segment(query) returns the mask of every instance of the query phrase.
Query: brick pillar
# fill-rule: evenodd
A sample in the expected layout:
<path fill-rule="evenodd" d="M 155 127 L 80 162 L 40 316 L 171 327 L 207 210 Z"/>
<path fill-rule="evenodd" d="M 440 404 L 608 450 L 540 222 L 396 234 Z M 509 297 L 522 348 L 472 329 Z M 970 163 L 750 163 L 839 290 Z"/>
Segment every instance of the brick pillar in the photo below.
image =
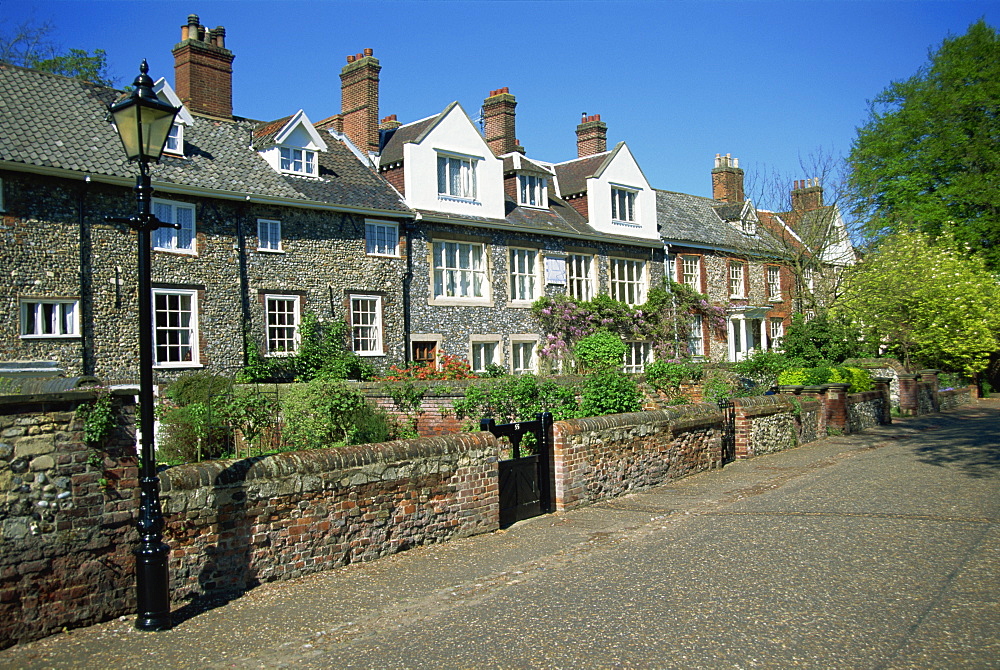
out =
<path fill-rule="evenodd" d="M 891 405 L 890 386 L 891 378 L 885 377 L 873 377 L 873 389 L 881 395 L 882 399 L 882 406 L 879 421 L 880 425 L 888 425 L 892 423 L 891 414 Z"/>
<path fill-rule="evenodd" d="M 784 395 L 800 395 L 805 387 L 801 385 L 779 385 L 778 388 L 779 394 Z"/>
<path fill-rule="evenodd" d="M 919 408 L 917 374 L 898 373 L 899 393 L 899 403 L 900 413 L 906 416 L 917 416 Z"/>
<path fill-rule="evenodd" d="M 734 426 L 735 442 L 734 455 L 736 459 L 747 459 L 753 457 L 754 454 L 751 448 L 750 439 L 752 424 L 751 420 L 747 417 L 745 409 L 740 398 L 733 398 L 732 401 L 734 405 Z"/>
<path fill-rule="evenodd" d="M 713 199 L 728 203 L 741 203 L 745 201 L 744 184 L 744 171 L 738 167 L 739 162 L 737 158 L 732 158 L 728 153 L 725 157 L 717 154 L 715 158 L 715 166 L 712 171 Z"/>
<path fill-rule="evenodd" d="M 221 26 L 210 30 L 200 25 L 198 15 L 188 15 L 188 23 L 182 26 L 181 42 L 173 48 L 172 53 L 175 59 L 175 90 L 179 98 L 190 111 L 214 117 L 228 119 L 232 117 L 232 63 L 235 57 L 231 51 L 225 48 L 225 29 Z"/>
<path fill-rule="evenodd" d="M 849 430 L 847 407 L 847 394 L 850 384 L 842 383 L 831 383 L 824 385 L 826 389 L 825 398 L 826 396 L 825 411 L 827 418 L 827 425 L 828 429 L 838 430 L 846 434 Z"/>
<path fill-rule="evenodd" d="M 515 116 L 516 100 L 507 87 L 489 92 L 490 96 L 485 99 L 482 108 L 485 140 L 495 156 L 499 156 L 516 151 L 525 154 L 524 149 L 518 143 L 515 133 Z"/>
<path fill-rule="evenodd" d="M 379 106 L 379 75 L 381 68 L 379 61 L 373 57 L 373 49 L 365 49 L 363 54 L 359 54 L 347 56 L 347 64 L 340 73 L 342 92 L 341 115 L 343 119 L 343 131 L 357 148 L 363 152 L 375 152 L 379 150 L 378 120 Z"/>
<path fill-rule="evenodd" d="M 607 124 L 602 122 L 599 115 L 583 116 L 581 122 L 576 128 L 578 151 L 578 157 L 583 157 L 601 153 L 607 151 Z"/>
<path fill-rule="evenodd" d="M 936 369 L 924 369 L 917 372 L 920 382 L 928 383 L 931 387 L 932 406 L 934 412 L 940 412 L 939 391 L 939 381 L 938 376 L 941 371 Z"/>

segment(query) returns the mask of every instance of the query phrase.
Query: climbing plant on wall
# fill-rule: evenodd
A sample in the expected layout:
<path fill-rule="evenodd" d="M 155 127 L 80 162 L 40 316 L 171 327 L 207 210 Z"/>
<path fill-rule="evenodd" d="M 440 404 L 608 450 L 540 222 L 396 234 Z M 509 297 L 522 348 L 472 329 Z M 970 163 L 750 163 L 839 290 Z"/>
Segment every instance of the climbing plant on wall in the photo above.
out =
<path fill-rule="evenodd" d="M 532 311 L 546 335 L 546 340 L 538 352 L 541 357 L 564 362 L 564 368 L 573 365 L 571 352 L 578 341 L 602 330 L 614 333 L 627 340 L 652 342 L 657 358 L 684 358 L 689 356 L 687 343 L 691 333 L 692 316 L 699 315 L 717 332 L 725 330 L 725 308 L 710 304 L 706 296 L 685 285 L 667 280 L 662 286 L 651 289 L 646 303 L 633 307 L 602 294 L 589 301 L 579 301 L 564 295 L 542 297 L 533 304 Z"/>

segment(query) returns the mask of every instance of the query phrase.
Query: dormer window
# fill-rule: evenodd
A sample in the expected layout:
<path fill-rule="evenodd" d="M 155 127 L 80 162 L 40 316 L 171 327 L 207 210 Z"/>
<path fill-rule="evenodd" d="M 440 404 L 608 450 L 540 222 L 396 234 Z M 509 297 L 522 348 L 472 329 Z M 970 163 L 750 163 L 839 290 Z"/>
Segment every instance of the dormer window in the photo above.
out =
<path fill-rule="evenodd" d="M 280 147 L 280 169 L 284 172 L 309 176 L 315 176 L 316 172 L 316 152 L 304 149 L 285 147 Z"/>
<path fill-rule="evenodd" d="M 547 195 L 547 179 L 543 177 L 539 176 L 523 174 L 518 174 L 518 181 L 519 205 L 533 207 L 544 208 L 548 208 Z"/>
<path fill-rule="evenodd" d="M 611 187 L 611 217 L 614 222 L 634 224 L 636 221 L 635 211 L 636 191 L 619 187 Z"/>
<path fill-rule="evenodd" d="M 755 221 L 751 218 L 748 217 L 741 220 L 741 229 L 744 234 L 752 236 L 756 234 L 756 228 Z"/>
<path fill-rule="evenodd" d="M 183 156 L 184 154 L 183 150 L 184 142 L 183 126 L 178 123 L 174 123 L 171 128 L 164 148 L 164 153 Z"/>
<path fill-rule="evenodd" d="M 437 159 L 438 175 L 438 191 L 439 197 L 452 198 L 458 198 L 466 200 L 475 200 L 477 196 L 476 169 L 477 159 L 470 157 L 451 156 L 439 154 Z"/>

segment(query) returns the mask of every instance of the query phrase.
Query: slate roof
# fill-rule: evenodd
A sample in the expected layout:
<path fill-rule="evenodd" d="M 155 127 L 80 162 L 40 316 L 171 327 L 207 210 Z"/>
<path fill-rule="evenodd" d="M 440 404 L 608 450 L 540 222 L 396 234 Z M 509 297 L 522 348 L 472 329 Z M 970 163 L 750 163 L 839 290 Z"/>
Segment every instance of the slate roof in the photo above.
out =
<path fill-rule="evenodd" d="M 661 235 L 666 242 L 678 244 L 691 243 L 696 245 L 747 253 L 775 253 L 781 248 L 778 242 L 761 226 L 757 226 L 757 234 L 753 236 L 747 235 L 722 219 L 719 213 L 719 202 L 710 198 L 656 189 L 657 207 L 657 217 Z M 741 210 L 743 205 L 733 205 Z"/>
<path fill-rule="evenodd" d="M 166 156 L 152 168 L 153 183 L 169 192 L 169 184 L 298 201 L 354 209 L 411 212 L 391 186 L 363 164 L 347 147 L 330 135 L 327 152 L 319 152 L 320 177 L 315 179 L 279 174 L 249 146 L 261 122 L 238 118 L 231 122 L 214 120 L 194 115 L 194 125 L 184 128 L 185 158 Z M 126 162 L 118 135 L 106 120 L 107 104 L 122 94 L 116 90 L 74 79 L 7 65 L 0 65 L 0 161 L 37 167 L 69 170 L 92 175 L 135 179 L 136 167 Z"/>
<path fill-rule="evenodd" d="M 559 185 L 560 195 L 564 197 L 586 191 L 587 187 L 586 182 L 587 178 L 594 176 L 612 153 L 610 151 L 554 165 Z"/>
<path fill-rule="evenodd" d="M 439 114 L 398 127 L 390 139 L 381 150 L 379 164 L 385 166 L 402 161 L 404 156 L 403 147 L 405 143 L 416 141 L 422 134 L 433 126 L 448 110 L 447 109 Z"/>
<path fill-rule="evenodd" d="M 539 174 L 547 176 L 552 175 L 552 170 L 539 163 L 519 154 L 508 154 L 503 157 L 503 163 L 502 168 L 504 175 L 516 171 Z"/>

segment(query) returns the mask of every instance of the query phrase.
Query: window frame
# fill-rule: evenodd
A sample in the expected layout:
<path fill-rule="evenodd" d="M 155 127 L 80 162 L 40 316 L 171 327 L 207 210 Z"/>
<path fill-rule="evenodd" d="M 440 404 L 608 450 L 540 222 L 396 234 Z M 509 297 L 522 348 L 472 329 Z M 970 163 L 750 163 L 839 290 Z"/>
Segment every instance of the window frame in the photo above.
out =
<path fill-rule="evenodd" d="M 438 151 L 436 163 L 437 167 L 437 186 L 439 199 L 466 202 L 478 202 L 478 164 L 481 159 L 474 156 Z M 458 163 L 458 193 L 451 192 L 455 186 L 455 176 L 452 172 L 453 163 Z M 463 164 L 468 164 L 468 172 L 463 172 Z"/>
<path fill-rule="evenodd" d="M 292 294 L 284 294 L 266 293 L 262 295 L 264 311 L 265 343 L 265 357 L 285 357 L 295 355 L 298 351 L 301 344 L 301 296 Z M 271 313 L 269 301 L 293 302 L 292 316 L 294 321 L 291 325 L 292 333 L 292 349 L 278 349 L 272 346 L 272 329 L 287 329 L 289 324 L 271 324 Z M 287 341 L 290 339 L 284 336 L 281 341 Z M 277 342 L 279 338 L 274 338 L 273 342 Z M 289 312 L 281 312 L 285 315 Z"/>
<path fill-rule="evenodd" d="M 643 304 L 646 300 L 648 295 L 648 279 L 647 262 L 643 259 L 619 257 L 608 257 L 609 295 L 614 299 L 632 306 Z M 623 279 L 618 276 L 619 268 L 632 267 L 638 263 L 639 272 L 637 277 L 633 279 L 627 278 Z M 636 295 L 630 296 L 636 299 L 631 301 L 619 297 L 623 292 L 617 289 L 624 288 L 624 296 L 628 297 L 629 287 L 633 287 Z"/>
<path fill-rule="evenodd" d="M 627 373 L 640 374 L 644 372 L 647 365 L 652 362 L 653 352 L 652 341 L 644 341 L 636 340 L 634 341 L 626 341 L 627 348 L 626 352 L 623 356 L 623 371 Z M 638 359 L 636 358 L 637 349 L 639 354 Z"/>
<path fill-rule="evenodd" d="M 621 185 L 611 185 L 611 222 L 621 225 L 637 226 L 638 218 L 638 198 L 639 190 Z M 621 216 L 623 204 L 626 206 L 625 216 Z M 619 201 L 624 197 L 624 202 Z"/>
<path fill-rule="evenodd" d="M 176 224 L 178 209 L 190 211 L 190 226 L 186 225 L 188 221 L 181 221 L 182 228 L 178 229 L 171 227 L 161 227 L 154 230 L 151 236 L 152 250 L 157 251 L 193 255 L 197 255 L 197 212 L 195 204 L 157 198 L 153 198 L 152 203 L 153 211 L 157 218 L 166 223 Z M 187 229 L 190 236 L 190 246 L 178 246 L 180 238 Z M 167 219 L 160 215 L 165 207 L 169 207 L 171 214 Z M 170 238 L 168 244 L 162 243 Z"/>
<path fill-rule="evenodd" d="M 385 356 L 384 335 L 384 313 L 383 296 L 369 293 L 352 293 L 348 295 L 351 342 L 352 351 L 359 356 Z M 356 301 L 374 302 L 374 309 L 362 311 L 356 309 Z M 371 323 L 358 323 L 358 317 L 361 313 L 374 315 Z M 358 346 L 361 341 L 374 342 L 374 347 L 369 349 L 363 349 Z M 363 337 L 358 334 L 361 330 L 373 331 L 374 334 L 369 334 Z"/>
<path fill-rule="evenodd" d="M 678 254 L 678 283 L 689 286 L 698 292 L 702 292 L 701 280 L 702 256 L 695 254 Z M 692 259 L 694 263 L 693 283 L 689 283 L 686 278 L 688 276 L 687 267 L 687 262 Z"/>
<path fill-rule="evenodd" d="M 79 316 L 80 306 L 79 298 L 41 298 L 27 297 L 20 299 L 20 319 L 19 330 L 21 339 L 72 339 L 81 337 Z M 53 328 L 52 333 L 37 332 L 39 326 L 46 322 L 43 305 L 50 305 L 59 309 L 53 309 L 47 320 L 49 326 Z M 72 306 L 69 324 L 73 332 L 65 332 L 67 323 L 66 306 Z M 26 332 L 30 320 L 36 332 Z"/>
<path fill-rule="evenodd" d="M 746 289 L 745 285 L 746 271 L 744 262 L 730 259 L 729 263 L 728 274 L 728 280 L 729 296 L 731 299 L 736 298 L 741 299 L 746 297 Z M 738 283 L 738 292 L 734 292 L 733 287 Z"/>
<path fill-rule="evenodd" d="M 278 145 L 278 168 L 281 173 L 299 176 L 314 177 L 318 176 L 318 151 L 302 147 L 298 147 L 286 145 Z M 301 163 L 301 168 L 296 170 L 294 166 L 297 163 Z M 299 152 L 302 155 L 296 159 L 295 152 Z"/>
<path fill-rule="evenodd" d="M 689 335 L 687 339 L 687 343 L 689 354 L 694 358 L 703 358 L 705 355 L 705 344 L 704 319 L 701 314 L 691 314 L 689 321 Z"/>
<path fill-rule="evenodd" d="M 537 337 L 515 336 L 511 336 L 510 346 L 511 348 L 510 368 L 512 374 L 533 374 L 537 373 L 538 367 L 538 341 Z M 518 367 L 518 363 L 523 361 L 523 346 L 530 346 L 530 359 L 528 367 Z"/>
<path fill-rule="evenodd" d="M 153 344 L 154 356 L 153 367 L 160 369 L 169 369 L 201 367 L 200 360 L 199 319 L 199 292 L 195 289 L 182 289 L 153 287 L 151 291 L 152 309 Z M 190 359 L 174 360 L 161 360 L 160 355 L 161 344 L 158 336 L 162 330 L 166 332 L 181 332 L 181 327 L 167 325 L 160 327 L 159 322 L 160 311 L 156 307 L 157 297 L 162 295 L 185 297 L 189 299 L 189 324 L 186 329 L 188 336 L 187 347 L 190 353 Z M 168 343 L 164 346 L 174 348 L 182 345 Z"/>
<path fill-rule="evenodd" d="M 770 317 L 768 321 L 768 334 L 770 338 L 770 347 L 780 346 L 780 343 L 784 336 L 784 319 L 781 317 Z"/>
<path fill-rule="evenodd" d="M 586 253 L 569 253 L 566 260 L 567 266 L 567 294 L 571 297 L 583 301 L 589 301 L 595 297 L 594 267 L 596 267 L 595 255 Z M 575 271 L 577 259 L 584 261 L 585 268 L 583 276 L 578 276 Z M 576 289 L 582 289 L 582 296 L 581 291 Z"/>
<path fill-rule="evenodd" d="M 547 196 L 548 188 L 548 180 L 546 177 L 527 173 L 517 173 L 517 199 L 520 206 L 543 209 L 548 209 L 548 200 Z M 530 193 L 537 201 L 537 203 L 532 203 L 527 195 Z"/>
<path fill-rule="evenodd" d="M 769 300 L 776 301 L 781 301 L 782 299 L 780 266 L 772 265 L 766 266 L 766 282 Z M 772 281 L 772 273 L 776 281 Z"/>
<path fill-rule="evenodd" d="M 184 125 L 175 120 L 171 127 L 167 140 L 164 146 L 163 153 L 171 156 L 180 157 L 184 157 Z M 171 148 L 171 134 L 176 142 L 176 148 Z M 176 134 L 174 132 L 176 128 Z"/>
<path fill-rule="evenodd" d="M 410 341 L 411 360 L 415 363 L 420 363 L 429 364 L 432 369 L 436 370 L 438 366 L 437 362 L 440 354 L 440 338 L 434 338 L 432 339 L 414 339 Z M 417 356 L 417 349 L 428 346 L 429 344 L 431 356 L 430 358 Z"/>
<path fill-rule="evenodd" d="M 399 243 L 399 224 L 395 222 L 365 219 L 365 250 L 367 255 L 371 256 L 396 258 L 400 258 Z M 391 250 L 379 251 L 379 232 L 385 228 L 385 240 L 387 244 L 391 241 L 392 245 Z"/>
<path fill-rule="evenodd" d="M 512 305 L 529 306 L 539 297 L 541 286 L 539 267 L 541 256 L 538 249 L 527 247 L 508 247 L 508 268 L 509 298 Z M 528 298 L 522 297 L 524 291 L 520 290 L 526 282 L 530 285 L 530 294 Z M 524 269 L 517 259 L 528 255 L 528 269 Z"/>
<path fill-rule="evenodd" d="M 486 336 L 471 336 L 469 346 L 469 359 L 470 369 L 475 373 L 480 374 L 485 372 L 488 365 L 502 365 L 503 356 L 502 353 L 502 343 L 500 335 L 490 335 Z M 488 346 L 493 347 L 491 359 L 487 362 L 482 355 L 477 355 L 477 348 L 482 348 Z M 481 360 L 481 364 L 477 367 L 477 359 Z"/>
<path fill-rule="evenodd" d="M 429 301 L 438 304 L 490 304 L 492 300 L 489 266 L 489 247 L 485 242 L 450 239 L 434 239 L 430 245 L 430 268 L 431 278 Z M 468 292 L 449 295 L 447 287 L 450 279 L 454 288 L 462 287 L 464 273 L 468 273 Z M 468 246 L 469 268 L 461 268 L 461 248 Z M 449 245 L 454 245 L 454 258 L 457 262 L 455 267 L 447 266 Z M 478 280 L 479 294 L 475 294 Z M 478 250 L 478 261 L 475 260 Z"/>
<path fill-rule="evenodd" d="M 258 226 L 257 233 L 258 242 L 257 251 L 272 253 L 283 253 L 281 229 L 281 220 L 257 218 L 257 222 Z M 267 237 L 270 244 L 272 235 L 271 233 L 272 229 L 276 229 L 276 247 L 269 244 L 265 246 L 265 240 L 261 233 L 264 228 L 268 229 Z"/>

